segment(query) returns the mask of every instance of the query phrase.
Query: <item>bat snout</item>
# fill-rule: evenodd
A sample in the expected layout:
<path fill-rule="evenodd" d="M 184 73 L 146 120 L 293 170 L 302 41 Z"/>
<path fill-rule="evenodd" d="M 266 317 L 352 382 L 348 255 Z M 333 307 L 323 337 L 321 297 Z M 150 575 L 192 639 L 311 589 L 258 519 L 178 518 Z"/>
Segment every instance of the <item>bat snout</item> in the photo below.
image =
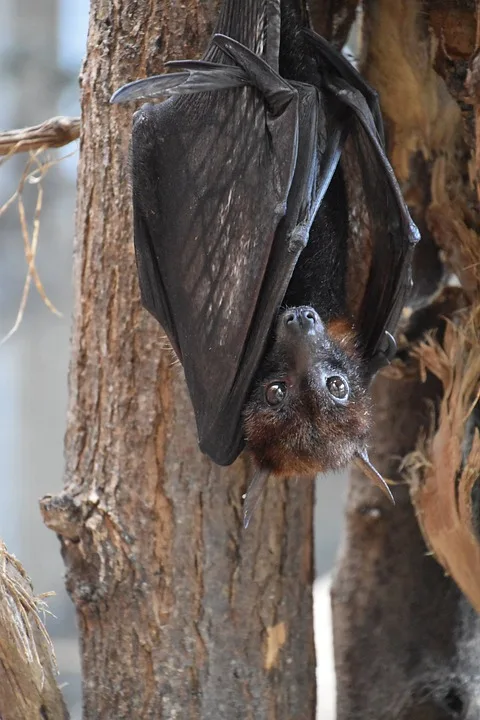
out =
<path fill-rule="evenodd" d="M 324 326 L 317 312 L 312 308 L 308 306 L 300 306 L 302 307 L 291 308 L 285 311 L 281 317 L 280 322 L 284 330 L 288 335 L 319 334 L 324 334 Z"/>

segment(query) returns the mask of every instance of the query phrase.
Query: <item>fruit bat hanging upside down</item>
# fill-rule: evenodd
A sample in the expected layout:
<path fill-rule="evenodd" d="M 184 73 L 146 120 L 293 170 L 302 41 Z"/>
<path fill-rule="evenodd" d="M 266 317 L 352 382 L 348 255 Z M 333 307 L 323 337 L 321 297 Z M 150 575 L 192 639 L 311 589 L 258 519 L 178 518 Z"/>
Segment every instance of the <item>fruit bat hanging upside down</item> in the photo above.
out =
<path fill-rule="evenodd" d="M 329 43 L 310 30 L 301 0 L 225 0 L 215 33 L 202 60 L 168 63 L 173 72 L 132 82 L 114 93 L 113 103 L 168 97 L 164 102 L 144 105 L 134 116 L 132 163 L 135 249 L 143 304 L 162 324 L 183 367 L 196 417 L 200 448 L 220 465 L 231 464 L 246 444 L 258 469 L 247 493 L 244 518 L 246 526 L 267 476 L 309 475 L 357 463 L 390 495 L 390 490 L 368 460 L 369 386 L 373 376 L 395 353 L 394 331 L 411 283 L 410 259 L 418 236 L 385 153 L 382 121 L 376 95 L 351 65 Z M 360 256 L 366 281 L 352 273 Z M 362 296 L 352 303 L 351 285 Z"/>

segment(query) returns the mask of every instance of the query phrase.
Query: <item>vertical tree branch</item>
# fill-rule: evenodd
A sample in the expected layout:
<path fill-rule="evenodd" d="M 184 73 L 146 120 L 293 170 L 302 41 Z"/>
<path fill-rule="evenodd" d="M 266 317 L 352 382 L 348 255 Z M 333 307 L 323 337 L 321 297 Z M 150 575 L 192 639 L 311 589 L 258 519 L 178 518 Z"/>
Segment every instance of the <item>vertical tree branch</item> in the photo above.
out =
<path fill-rule="evenodd" d="M 392 720 L 445 720 L 463 717 L 469 707 L 475 708 L 478 645 L 472 640 L 479 637 L 480 627 L 478 617 L 455 584 L 428 551 L 421 535 L 405 484 L 394 487 L 396 506 L 392 507 L 359 476 L 353 474 L 347 507 L 347 535 L 332 591 L 335 655 L 337 678 L 337 720 Z M 425 399 L 438 400 L 439 386 L 431 377 L 426 387 L 418 378 L 408 376 L 401 379 L 378 378 L 375 391 L 377 425 L 373 440 L 375 465 L 390 479 L 400 482 L 399 459 L 415 448 L 418 432 L 430 425 L 430 411 Z"/>
<path fill-rule="evenodd" d="M 206 43 L 216 11 L 215 2 L 155 3 L 126 0 L 92 0 L 87 58 L 82 74 L 82 125 L 75 253 L 75 301 L 66 456 L 66 488 L 60 497 L 43 499 L 44 522 L 60 535 L 67 572 L 67 586 L 77 611 L 83 661 L 85 718 L 165 718 L 267 718 L 288 720 L 313 716 L 315 699 L 311 593 L 312 565 L 312 484 L 272 483 L 247 533 L 241 529 L 241 507 L 249 473 L 243 458 L 227 471 L 214 466 L 198 452 L 193 417 L 180 369 L 174 366 L 159 327 L 140 306 L 133 249 L 128 174 L 128 147 L 133 108 L 110 107 L 109 95 L 124 82 L 162 70 L 160 59 L 197 56 Z"/>
<path fill-rule="evenodd" d="M 455 494 L 445 484 L 458 485 L 459 498 L 467 488 L 456 446 L 462 441 L 474 403 L 467 408 L 461 421 L 457 417 L 467 398 L 460 398 L 437 369 L 441 358 L 447 358 L 444 368 L 466 386 L 478 384 L 478 353 L 447 353 L 453 330 L 440 331 L 442 317 L 451 315 L 458 305 L 443 301 L 446 293 L 411 317 L 409 336 L 417 341 L 428 329 L 434 329 L 439 346 L 428 343 L 416 351 L 422 362 L 408 356 L 413 345 L 403 348 L 404 364 L 397 378 L 386 373 L 375 385 L 376 427 L 372 443 L 378 468 L 389 478 L 407 483 L 399 462 L 411 451 L 410 467 L 417 472 L 413 509 L 406 484 L 394 488 L 397 506 L 389 509 L 356 475 L 352 479 L 347 518 L 347 536 L 333 591 L 334 634 L 337 674 L 338 720 L 397 718 L 401 720 L 473 718 L 478 715 L 477 683 L 479 618 L 452 578 L 447 576 L 437 560 L 445 561 L 445 554 L 434 557 L 423 541 L 415 512 L 420 513 L 422 527 L 433 550 L 447 547 L 449 569 L 465 588 L 460 576 L 475 556 L 459 558 L 468 545 L 462 541 L 471 530 L 464 514 L 456 536 L 446 522 L 447 514 L 436 512 L 445 498 L 455 504 Z M 454 269 L 466 292 L 459 297 L 463 305 L 471 303 L 474 309 L 456 317 L 459 336 L 470 337 L 478 298 L 478 215 L 475 208 L 472 163 L 475 150 L 471 107 L 465 101 L 466 66 L 474 49 L 475 19 L 473 3 L 445 1 L 426 3 L 382 1 L 365 4 L 367 36 L 365 74 L 379 92 L 387 127 L 391 159 L 422 233 L 440 248 L 450 270 Z M 417 268 L 422 291 L 416 302 L 427 304 L 439 275 L 424 253 Z M 431 522 L 436 516 L 443 544 L 436 544 Z M 428 362 L 427 349 L 436 348 L 436 362 Z M 438 432 L 437 453 L 433 454 L 430 440 Z"/>

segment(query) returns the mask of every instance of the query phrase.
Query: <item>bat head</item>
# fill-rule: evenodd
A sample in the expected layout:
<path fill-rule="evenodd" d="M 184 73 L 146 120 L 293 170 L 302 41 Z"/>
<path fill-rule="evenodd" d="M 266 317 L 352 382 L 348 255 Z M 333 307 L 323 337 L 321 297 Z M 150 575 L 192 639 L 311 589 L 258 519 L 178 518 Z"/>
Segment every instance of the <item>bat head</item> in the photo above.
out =
<path fill-rule="evenodd" d="M 278 317 L 273 345 L 262 366 L 259 379 L 245 407 L 244 414 L 244 428 L 247 445 L 259 468 L 277 476 L 308 475 L 344 467 L 357 456 L 364 457 L 370 422 L 368 380 L 362 372 L 362 362 L 356 350 L 354 332 L 346 321 L 336 319 L 325 326 L 316 311 L 312 307 L 302 306 L 285 310 Z"/>

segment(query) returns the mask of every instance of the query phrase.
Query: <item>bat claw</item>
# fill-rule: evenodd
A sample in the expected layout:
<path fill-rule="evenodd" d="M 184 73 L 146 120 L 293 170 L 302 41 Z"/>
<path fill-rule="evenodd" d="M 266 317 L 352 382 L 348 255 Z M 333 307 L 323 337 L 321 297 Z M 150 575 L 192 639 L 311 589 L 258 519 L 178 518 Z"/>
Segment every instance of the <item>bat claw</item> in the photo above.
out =
<path fill-rule="evenodd" d="M 391 363 L 395 356 L 397 351 L 397 345 L 395 340 L 391 333 L 385 330 L 383 345 L 371 359 L 369 365 L 369 372 L 372 378 L 381 368 Z"/>
<path fill-rule="evenodd" d="M 354 462 L 357 467 L 383 492 L 393 505 L 395 505 L 395 500 L 389 486 L 381 475 L 370 462 L 367 451 L 365 450 L 355 456 Z"/>
<path fill-rule="evenodd" d="M 384 351 L 385 356 L 390 363 L 393 360 L 396 354 L 397 350 L 397 344 L 395 339 L 389 331 L 385 331 L 385 336 L 387 348 Z"/>
<path fill-rule="evenodd" d="M 268 471 L 260 468 L 255 474 L 250 484 L 244 497 L 243 521 L 244 529 L 247 529 L 256 507 L 264 489 L 267 480 L 269 475 Z"/>

